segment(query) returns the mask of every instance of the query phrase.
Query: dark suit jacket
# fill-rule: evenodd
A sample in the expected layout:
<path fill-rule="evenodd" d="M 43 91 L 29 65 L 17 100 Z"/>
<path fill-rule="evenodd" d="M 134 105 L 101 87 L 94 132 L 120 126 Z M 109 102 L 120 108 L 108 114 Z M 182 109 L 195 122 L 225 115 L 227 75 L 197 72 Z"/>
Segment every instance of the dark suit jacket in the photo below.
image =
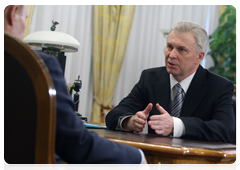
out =
<path fill-rule="evenodd" d="M 235 119 L 233 111 L 232 102 L 233 89 L 234 87 L 232 82 L 209 71 L 199 66 L 186 94 L 180 117 L 184 124 L 186 129 L 186 134 L 182 138 L 202 140 L 228 142 L 232 142 L 235 131 Z M 133 115 L 138 111 L 144 110 L 149 103 L 153 103 L 153 108 L 149 116 L 160 114 L 156 108 L 156 103 L 159 103 L 168 113 L 170 109 L 170 94 L 171 94 L 169 73 L 167 71 L 165 67 L 159 67 L 157 68 L 147 69 L 142 72 L 139 82 L 134 87 L 128 96 L 121 101 L 112 111 L 107 114 L 106 121 L 106 125 L 111 129 L 115 129 L 117 125 L 118 119 L 121 116 Z M 149 133 L 156 133 L 148 125 Z"/>
<path fill-rule="evenodd" d="M 99 137 L 96 133 L 90 132 L 86 129 L 82 121 L 76 116 L 75 111 L 74 105 L 72 99 L 68 93 L 66 83 L 60 66 L 57 60 L 52 56 L 50 56 L 42 52 L 37 52 L 39 56 L 43 59 L 50 72 L 57 93 L 56 97 L 57 103 L 56 107 L 57 111 L 56 141 L 56 153 L 62 159 L 68 163 L 80 163 L 87 164 L 94 163 L 92 164 L 105 163 L 103 164 L 112 163 L 118 164 L 122 163 L 126 163 L 130 164 L 135 163 L 141 163 L 141 155 L 138 149 L 136 148 L 121 144 L 116 143 L 108 140 L 104 138 Z"/>

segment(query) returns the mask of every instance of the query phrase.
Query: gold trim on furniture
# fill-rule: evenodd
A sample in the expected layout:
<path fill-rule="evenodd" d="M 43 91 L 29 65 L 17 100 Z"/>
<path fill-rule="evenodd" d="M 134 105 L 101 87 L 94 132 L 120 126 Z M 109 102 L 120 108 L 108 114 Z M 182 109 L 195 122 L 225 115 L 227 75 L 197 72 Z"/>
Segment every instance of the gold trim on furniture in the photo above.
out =
<path fill-rule="evenodd" d="M 109 129 L 89 129 L 87 130 L 97 132 L 99 136 L 104 137 L 112 141 L 136 147 L 142 149 L 145 154 L 148 163 L 156 164 L 160 163 L 175 164 L 223 164 L 221 163 L 227 164 L 235 162 L 236 158 L 236 145 L 228 143 L 203 141 L 191 140 L 177 138 L 167 137 L 163 137 L 158 135 L 150 134 L 145 134 L 139 133 L 137 134 L 128 132 L 108 130 Z"/>

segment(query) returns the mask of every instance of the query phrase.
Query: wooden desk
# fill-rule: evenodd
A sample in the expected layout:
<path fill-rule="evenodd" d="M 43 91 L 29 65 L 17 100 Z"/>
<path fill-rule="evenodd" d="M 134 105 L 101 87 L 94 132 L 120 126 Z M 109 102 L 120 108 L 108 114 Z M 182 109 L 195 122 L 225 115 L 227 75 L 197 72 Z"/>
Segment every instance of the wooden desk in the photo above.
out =
<path fill-rule="evenodd" d="M 156 164 L 160 163 L 169 164 L 205 164 L 234 163 L 236 159 L 236 145 L 231 144 L 227 143 L 214 142 L 198 141 L 167 137 L 161 137 L 157 135 L 151 134 L 136 134 L 127 132 L 115 131 L 104 129 L 96 129 L 88 128 L 89 131 L 93 131 L 99 134 L 99 136 L 104 137 L 112 141 L 129 145 L 142 149 L 145 154 L 147 160 L 149 164 Z"/>

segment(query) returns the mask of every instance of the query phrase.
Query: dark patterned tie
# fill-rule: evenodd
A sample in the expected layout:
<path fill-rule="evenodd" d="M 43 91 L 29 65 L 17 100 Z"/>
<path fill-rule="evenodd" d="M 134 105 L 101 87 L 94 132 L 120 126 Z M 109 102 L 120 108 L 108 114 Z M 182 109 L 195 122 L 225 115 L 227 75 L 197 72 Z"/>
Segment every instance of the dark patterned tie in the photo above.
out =
<path fill-rule="evenodd" d="M 178 83 L 174 86 L 175 88 L 177 93 L 176 94 L 172 102 L 171 103 L 170 110 L 170 114 L 175 117 L 179 117 L 180 115 L 181 110 L 184 99 L 184 92 L 180 84 Z"/>

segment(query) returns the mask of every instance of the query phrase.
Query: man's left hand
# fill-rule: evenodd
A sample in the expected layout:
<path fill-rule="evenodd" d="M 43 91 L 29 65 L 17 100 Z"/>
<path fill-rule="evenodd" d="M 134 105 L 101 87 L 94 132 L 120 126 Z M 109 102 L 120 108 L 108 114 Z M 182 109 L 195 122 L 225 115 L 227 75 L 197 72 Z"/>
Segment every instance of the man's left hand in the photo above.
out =
<path fill-rule="evenodd" d="M 160 115 L 154 115 L 149 118 L 151 120 L 148 123 L 152 129 L 154 129 L 156 133 L 160 135 L 167 136 L 171 134 L 173 130 L 173 119 L 171 115 L 162 107 L 161 107 L 157 102 L 156 107 L 160 113 Z"/>

